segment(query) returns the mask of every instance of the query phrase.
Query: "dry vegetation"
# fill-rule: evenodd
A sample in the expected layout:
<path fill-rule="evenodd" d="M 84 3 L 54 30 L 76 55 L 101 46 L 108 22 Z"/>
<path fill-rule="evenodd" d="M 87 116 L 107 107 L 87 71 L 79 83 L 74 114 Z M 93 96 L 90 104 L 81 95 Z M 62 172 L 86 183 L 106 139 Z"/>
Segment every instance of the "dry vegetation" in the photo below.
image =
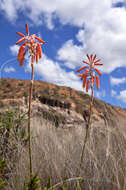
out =
<path fill-rule="evenodd" d="M 65 128 L 57 126 L 55 122 L 59 121 L 60 114 L 54 110 L 50 105 L 52 112 L 47 112 L 47 110 L 39 113 L 33 114 L 32 121 L 32 135 L 31 133 L 32 145 L 33 173 L 39 177 L 40 181 L 39 188 L 42 190 L 53 189 L 48 187 L 54 186 L 56 190 L 83 190 L 126 190 L 126 153 L 125 149 L 126 145 L 126 131 L 125 126 L 126 120 L 125 118 L 126 110 L 109 105 L 101 101 L 94 99 L 93 117 L 90 134 L 86 147 L 85 154 L 81 170 L 79 173 L 80 159 L 83 144 L 83 140 L 85 136 L 86 126 L 85 121 L 75 124 L 69 128 L 65 127 Z M 24 93 L 28 94 L 28 81 L 2 79 L 0 87 L 1 96 L 0 113 L 1 111 L 0 120 L 0 184 L 5 181 L 5 186 L 2 190 L 37 190 L 35 188 L 31 189 L 24 186 L 29 180 L 28 138 L 27 131 L 27 113 L 25 114 L 19 110 L 14 111 L 20 98 L 25 97 Z M 51 100 L 56 98 L 59 102 L 66 101 L 75 106 L 70 108 L 70 112 L 75 111 L 82 114 L 87 107 L 89 99 L 89 96 L 81 92 L 65 87 L 61 87 L 37 81 L 35 81 L 35 85 L 33 93 L 35 101 L 44 93 L 44 96 Z M 3 112 L 8 100 L 13 100 L 13 104 L 11 106 L 12 110 L 8 112 Z M 81 187 L 77 187 L 77 182 L 80 181 Z M 66 119 L 62 117 L 62 121 Z M 4 162 L 4 160 L 6 163 L 6 167 Z"/>
<path fill-rule="evenodd" d="M 33 166 L 34 172 L 39 176 L 41 183 L 41 187 L 47 186 L 49 175 L 52 180 L 52 186 L 57 185 L 56 189 L 62 189 L 62 182 L 66 179 L 70 179 L 68 185 L 68 189 L 76 190 L 76 184 L 78 175 L 78 171 L 80 160 L 80 156 L 83 143 L 83 139 L 85 134 L 85 125 L 80 126 L 75 126 L 71 129 L 67 129 L 57 128 L 49 122 L 39 117 L 32 118 L 32 140 L 33 162 Z M 125 180 L 126 176 L 126 156 L 125 152 L 126 140 L 126 136 L 123 130 L 119 130 L 116 126 L 115 128 L 109 127 L 106 120 L 106 127 L 102 128 L 100 124 L 98 125 L 92 125 L 90 136 L 86 147 L 86 151 L 83 166 L 81 170 L 82 184 L 82 189 L 97 189 L 104 190 L 109 189 L 114 190 L 119 189 L 121 190 L 126 189 L 126 184 Z M 19 122 L 19 118 L 17 114 L 12 117 L 10 129 L 8 134 L 8 130 L 4 131 L 5 137 L 1 136 L 0 145 L 3 152 L 4 157 L 7 163 L 7 168 L 5 171 L 4 178 L 6 182 L 5 190 L 23 190 L 24 182 L 28 181 L 29 172 L 28 167 L 28 153 L 27 136 L 24 131 L 20 131 L 25 129 L 25 121 Z M 17 123 L 20 124 L 20 128 L 17 128 Z M 8 138 L 6 140 L 6 135 L 10 134 Z M 57 183 L 61 182 L 61 184 Z"/>

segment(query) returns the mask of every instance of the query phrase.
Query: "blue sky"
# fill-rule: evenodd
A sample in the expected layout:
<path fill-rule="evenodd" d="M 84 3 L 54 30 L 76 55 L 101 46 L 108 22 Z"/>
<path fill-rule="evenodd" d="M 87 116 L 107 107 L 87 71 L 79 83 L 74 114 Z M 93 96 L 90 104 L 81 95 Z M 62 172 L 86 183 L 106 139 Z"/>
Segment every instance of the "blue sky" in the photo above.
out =
<path fill-rule="evenodd" d="M 28 23 L 30 34 L 34 33 L 42 38 L 46 42 L 42 47 L 43 57 L 35 67 L 35 80 L 41 80 L 60 85 L 68 86 L 79 90 L 83 90 L 81 81 L 77 76 L 76 70 L 82 65 L 82 60 L 86 58 L 86 54 L 96 54 L 104 65 L 101 69 L 102 75 L 100 82 L 101 87 L 99 90 L 95 89 L 95 96 L 100 99 L 112 104 L 126 108 L 126 4 L 125 0 L 81 0 L 48 0 L 44 1 L 40 0 L 0 0 L 0 68 L 0 77 L 16 78 L 23 79 L 30 79 L 30 72 L 31 70 L 28 58 L 27 56 L 25 60 L 24 65 L 21 69 L 16 57 L 19 47 L 15 43 L 21 37 L 16 34 L 16 30 L 25 34 L 25 24 Z"/>

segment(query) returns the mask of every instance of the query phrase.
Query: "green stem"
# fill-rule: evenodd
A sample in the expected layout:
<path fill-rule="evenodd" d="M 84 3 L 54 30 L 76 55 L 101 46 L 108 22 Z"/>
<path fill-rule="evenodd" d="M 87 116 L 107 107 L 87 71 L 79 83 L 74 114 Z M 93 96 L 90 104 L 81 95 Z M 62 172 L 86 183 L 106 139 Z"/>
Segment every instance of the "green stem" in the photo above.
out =
<path fill-rule="evenodd" d="M 31 63 L 32 70 L 31 81 L 29 91 L 29 101 L 28 116 L 28 134 L 29 148 L 29 158 L 30 172 L 30 179 L 32 175 L 32 155 L 31 140 L 31 109 L 32 95 L 33 84 L 34 76 L 34 70 L 33 63 Z"/>
<path fill-rule="evenodd" d="M 89 116 L 88 121 L 86 125 L 86 132 L 83 145 L 81 157 L 80 166 L 79 170 L 79 174 L 80 176 L 80 172 L 84 158 L 86 144 L 88 139 L 89 130 L 91 123 L 92 110 L 93 104 L 93 81 L 92 79 L 91 81 L 91 92 L 90 103 L 90 107 L 89 114 L 90 112 Z M 93 79 L 93 75 L 92 78 Z"/>

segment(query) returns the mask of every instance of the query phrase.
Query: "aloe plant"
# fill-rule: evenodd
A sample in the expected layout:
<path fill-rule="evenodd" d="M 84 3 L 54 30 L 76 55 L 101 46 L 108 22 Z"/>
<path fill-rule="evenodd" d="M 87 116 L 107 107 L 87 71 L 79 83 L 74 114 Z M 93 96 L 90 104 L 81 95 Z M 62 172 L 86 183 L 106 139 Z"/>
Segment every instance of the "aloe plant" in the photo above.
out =
<path fill-rule="evenodd" d="M 29 56 L 31 60 L 31 69 L 32 67 L 31 79 L 29 91 L 29 99 L 28 116 L 28 134 L 29 148 L 29 152 L 30 172 L 30 178 L 32 178 L 32 156 L 31 139 L 31 111 L 32 93 L 34 77 L 34 62 L 38 63 L 38 61 L 42 56 L 42 54 L 41 45 L 45 43 L 42 39 L 38 38 L 35 34 L 29 35 L 29 31 L 27 23 L 26 26 L 26 35 L 23 34 L 19 32 L 15 32 L 22 37 L 21 39 L 16 42 L 16 44 L 18 44 L 22 43 L 22 45 L 20 46 L 17 58 L 19 62 L 20 66 L 23 66 L 24 60 L 24 58 L 27 52 L 28 52 Z"/>
<path fill-rule="evenodd" d="M 80 168 L 81 169 L 84 157 L 85 152 L 85 148 L 88 138 L 89 129 L 91 124 L 91 120 L 93 104 L 94 93 L 94 89 L 95 81 L 96 81 L 97 90 L 99 87 L 100 89 L 99 76 L 102 76 L 101 75 L 100 71 L 96 68 L 94 67 L 96 66 L 100 66 L 104 65 L 100 63 L 101 60 L 100 59 L 96 59 L 96 55 L 90 55 L 90 57 L 87 53 L 88 62 L 84 60 L 82 62 L 86 64 L 88 66 L 84 66 L 77 70 L 79 72 L 84 70 L 84 72 L 82 74 L 78 74 L 79 78 L 80 76 L 82 81 L 83 79 L 83 88 L 86 88 L 86 92 L 88 92 L 90 86 L 91 88 L 90 104 L 89 109 L 89 116 L 86 126 L 86 134 L 84 140 L 82 151 L 81 155 Z M 80 174 L 80 169 L 79 171 L 79 176 Z"/>

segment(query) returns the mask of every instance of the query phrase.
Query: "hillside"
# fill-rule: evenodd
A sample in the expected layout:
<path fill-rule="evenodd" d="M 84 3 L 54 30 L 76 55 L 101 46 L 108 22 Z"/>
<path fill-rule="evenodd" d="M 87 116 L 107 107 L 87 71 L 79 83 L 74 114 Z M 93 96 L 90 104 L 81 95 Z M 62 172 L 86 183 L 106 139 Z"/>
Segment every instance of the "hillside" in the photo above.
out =
<path fill-rule="evenodd" d="M 89 115 L 88 106 L 89 108 L 89 95 L 83 93 L 67 87 L 62 86 L 58 86 L 44 82 L 36 81 L 34 83 L 32 107 L 32 136 L 33 158 L 34 172 L 37 172 L 40 178 L 42 187 L 47 183 L 49 174 L 52 179 L 53 186 L 66 178 L 74 178 L 78 177 L 78 170 L 80 162 L 80 157 L 83 144 L 83 140 L 85 136 L 86 121 Z M 94 105 L 89 139 L 87 144 L 84 162 L 81 173 L 83 188 L 85 190 L 91 189 L 96 190 L 114 190 L 119 189 L 121 190 L 126 189 L 125 176 L 126 178 L 126 156 L 125 152 L 126 140 L 126 110 L 106 103 L 97 99 L 94 99 Z M 12 130 L 12 137 L 9 133 L 5 152 L 5 140 L 1 135 L 1 139 L 3 138 L 3 145 L 1 142 L 5 156 L 9 163 L 8 172 L 6 172 L 5 179 L 9 180 L 6 190 L 22 190 L 24 181 L 28 179 L 28 175 L 27 142 L 25 138 L 25 144 L 19 141 L 19 135 L 14 138 L 15 130 Z M 10 79 L 1 79 L 0 84 L 0 111 L 1 115 L 9 110 L 20 110 L 21 114 L 28 112 L 28 101 L 29 81 Z M 75 189 L 75 181 L 70 183 L 68 189 L 73 190 Z M 21 126 L 27 129 L 26 122 L 25 122 Z M 15 119 L 13 119 L 12 125 L 15 123 Z M 15 117 L 19 114 L 16 112 Z M 55 189 L 63 189 L 59 187 Z M 14 149 L 11 149 L 13 144 Z"/>
<path fill-rule="evenodd" d="M 59 116 L 63 122 L 63 126 L 67 124 L 86 121 L 85 120 L 85 118 L 88 117 L 89 113 L 88 111 L 90 98 L 89 95 L 86 94 L 81 91 L 77 91 L 71 88 L 63 86 L 59 86 L 52 84 L 40 81 L 36 81 L 34 82 L 33 93 L 33 104 L 32 102 L 33 109 L 33 113 L 41 114 L 45 117 L 50 117 L 53 121 L 53 115 L 58 117 Z M 1 111 L 7 108 L 7 109 L 13 107 L 19 107 L 24 110 L 27 111 L 28 102 L 29 86 L 29 81 L 25 80 L 7 79 L 2 79 L 0 82 L 0 109 Z M 125 123 L 126 123 L 125 114 L 126 116 L 126 110 L 119 107 L 113 106 L 97 99 L 95 97 L 94 101 L 93 116 L 94 123 L 96 121 L 101 121 L 105 119 L 110 120 L 111 120 L 111 125 L 119 124 L 120 122 Z"/>

